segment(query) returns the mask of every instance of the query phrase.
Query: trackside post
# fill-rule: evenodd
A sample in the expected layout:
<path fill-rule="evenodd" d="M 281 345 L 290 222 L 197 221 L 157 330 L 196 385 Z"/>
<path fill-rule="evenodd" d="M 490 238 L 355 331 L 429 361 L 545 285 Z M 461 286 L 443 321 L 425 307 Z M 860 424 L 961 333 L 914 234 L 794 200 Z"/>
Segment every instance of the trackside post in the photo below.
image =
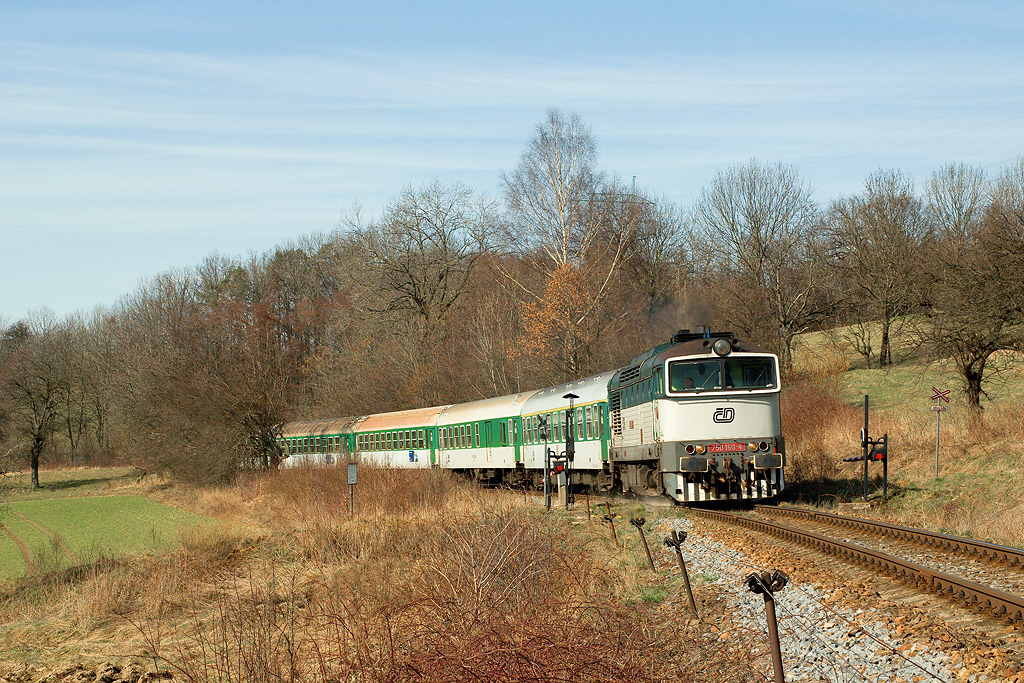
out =
<path fill-rule="evenodd" d="M 357 482 L 357 463 L 352 462 L 347 465 L 347 481 L 350 491 L 349 510 L 350 508 L 350 519 L 354 517 L 354 489 Z"/>
<path fill-rule="evenodd" d="M 606 500 L 605 504 L 607 513 L 604 518 L 606 520 L 609 522 L 612 537 L 615 544 L 616 548 L 620 547 L 615 530 L 614 521 L 614 516 L 611 511 L 610 505 Z"/>
<path fill-rule="evenodd" d="M 772 649 L 772 658 L 775 683 L 785 683 L 775 608 L 774 593 L 782 589 L 788 581 L 787 575 L 777 569 L 772 575 L 765 571 L 750 574 L 745 582 L 750 591 L 763 596 L 765 604 L 769 637 Z"/>
<path fill-rule="evenodd" d="M 643 527 L 647 521 L 644 517 L 632 518 L 628 521 L 638 529 L 644 550 L 646 554 L 650 568 L 653 573 L 657 572 L 646 538 Z"/>
<path fill-rule="evenodd" d="M 690 609 L 698 620 L 700 619 L 695 603 L 684 559 L 681 552 L 681 543 L 686 540 L 687 535 L 686 531 L 678 532 L 674 528 L 671 532 L 671 537 L 665 537 L 664 542 L 665 546 L 674 548 L 681 571 Z"/>

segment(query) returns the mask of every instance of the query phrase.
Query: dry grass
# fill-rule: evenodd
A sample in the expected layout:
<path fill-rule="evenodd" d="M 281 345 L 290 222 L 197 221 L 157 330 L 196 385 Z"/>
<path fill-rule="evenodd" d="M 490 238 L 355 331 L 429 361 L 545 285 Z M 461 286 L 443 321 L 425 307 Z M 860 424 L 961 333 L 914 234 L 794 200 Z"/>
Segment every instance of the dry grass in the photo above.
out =
<path fill-rule="evenodd" d="M 1024 406 L 1002 403 L 989 406 L 980 421 L 973 421 L 957 406 L 942 416 L 939 460 L 941 478 L 935 480 L 935 414 L 921 409 L 871 408 L 871 435 L 889 435 L 890 502 L 873 513 L 887 520 L 1024 547 L 1024 457 Z M 837 374 L 821 373 L 803 377 L 786 388 L 782 400 L 783 432 L 787 438 L 788 464 L 787 477 L 792 485 L 791 495 L 823 506 L 860 496 L 862 463 L 842 463 L 842 459 L 859 455 L 863 408 L 842 402 Z M 881 465 L 870 465 L 873 477 L 881 474 Z"/>
<path fill-rule="evenodd" d="M 695 678 L 736 682 L 753 678 L 750 649 L 737 641 L 726 648 L 679 609 L 661 609 L 663 599 L 678 588 L 667 577 L 648 574 L 636 543 L 623 552 L 613 548 L 604 529 L 560 514 L 544 515 L 531 501 L 507 492 L 478 490 L 446 472 L 389 470 L 361 467 L 354 516 L 347 510 L 348 490 L 343 469 L 285 471 L 275 476 L 256 477 L 214 490 L 160 490 L 160 496 L 207 515 L 215 510 L 234 523 L 193 532 L 174 553 L 119 562 L 95 562 L 74 577 L 40 577 L 11 588 L 0 603 L 6 625 L 0 633 L 0 650 L 33 658 L 66 657 L 73 641 L 79 653 L 136 652 L 180 679 L 192 681 L 288 680 L 293 681 L 496 680 L 650 681 Z"/>

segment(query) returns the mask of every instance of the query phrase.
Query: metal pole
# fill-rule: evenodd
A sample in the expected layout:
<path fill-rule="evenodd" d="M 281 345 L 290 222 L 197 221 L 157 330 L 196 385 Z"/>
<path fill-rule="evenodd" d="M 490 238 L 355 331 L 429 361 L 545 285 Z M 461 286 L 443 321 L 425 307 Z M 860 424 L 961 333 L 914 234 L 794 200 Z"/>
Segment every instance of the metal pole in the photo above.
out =
<path fill-rule="evenodd" d="M 606 505 L 607 514 L 604 518 L 610 523 L 611 532 L 616 548 L 620 548 L 615 530 L 614 523 L 614 519 L 609 504 L 606 500 L 605 506 Z"/>
<path fill-rule="evenodd" d="M 545 450 L 545 466 L 543 475 L 544 491 L 545 505 L 546 511 L 550 512 L 551 508 L 551 499 L 550 480 L 551 474 L 550 453 L 552 452 L 547 447 Z"/>
<path fill-rule="evenodd" d="M 665 538 L 664 542 L 667 547 L 673 547 L 676 553 L 684 584 L 687 595 L 689 606 L 695 616 L 699 621 L 699 615 L 695 603 L 684 559 L 681 550 L 681 543 L 685 540 L 687 535 L 685 531 L 680 534 L 674 529 L 671 532 L 671 538 Z"/>
<path fill-rule="evenodd" d="M 586 508 L 587 506 L 588 523 L 592 522 L 591 507 L 589 501 L 589 490 L 586 490 L 585 492 Z"/>
<path fill-rule="evenodd" d="M 354 519 L 354 485 L 350 484 L 349 486 L 350 490 L 350 499 L 349 503 L 350 515 L 350 519 Z"/>
<path fill-rule="evenodd" d="M 763 595 L 765 603 L 766 609 L 769 636 L 772 648 L 772 658 L 775 682 L 778 683 L 785 683 L 784 673 L 782 665 L 781 652 L 781 647 L 778 632 L 774 598 L 770 592 L 765 591 Z"/>
<path fill-rule="evenodd" d="M 869 477 L 868 473 L 869 433 L 869 397 L 865 394 L 864 401 L 864 435 L 862 447 L 863 453 L 863 493 L 864 501 L 868 502 L 868 493 Z"/>
<path fill-rule="evenodd" d="M 653 573 L 657 573 L 653 560 L 645 535 L 643 528 L 646 520 L 643 516 L 639 518 L 631 518 L 629 522 L 637 528 L 647 557 L 650 568 Z"/>
<path fill-rule="evenodd" d="M 884 454 L 883 461 L 883 501 L 887 503 L 887 490 L 888 476 L 887 469 L 888 471 L 887 443 L 888 439 L 887 434 L 883 434 L 883 449 Z"/>
<path fill-rule="evenodd" d="M 565 505 L 567 511 L 574 502 L 572 491 L 571 472 L 575 449 L 575 442 L 578 435 L 575 430 L 576 423 L 574 405 L 575 395 L 570 393 L 570 411 L 573 415 L 573 421 L 574 427 L 573 432 L 572 449 L 566 448 L 565 477 L 566 484 Z"/>
<path fill-rule="evenodd" d="M 936 435 L 935 458 L 935 479 L 939 479 L 939 450 L 940 438 L 941 406 L 941 399 L 936 398 Z"/>
<path fill-rule="evenodd" d="M 762 595 L 765 603 L 769 637 L 772 650 L 772 658 L 775 683 L 785 683 L 781 652 L 775 608 L 774 593 L 782 589 L 788 581 L 788 577 L 781 571 L 777 570 L 769 576 L 768 572 L 754 573 L 747 577 L 746 583 L 750 591 Z"/>

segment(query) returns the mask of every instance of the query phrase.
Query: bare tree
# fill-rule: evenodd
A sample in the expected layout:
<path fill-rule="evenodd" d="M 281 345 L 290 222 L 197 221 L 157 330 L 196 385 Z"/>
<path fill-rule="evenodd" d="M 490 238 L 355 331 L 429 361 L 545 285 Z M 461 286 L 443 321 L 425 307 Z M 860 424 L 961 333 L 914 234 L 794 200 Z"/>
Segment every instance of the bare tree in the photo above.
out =
<path fill-rule="evenodd" d="M 504 249 L 521 269 L 498 262 L 507 283 L 521 298 L 524 335 L 518 350 L 553 366 L 552 382 L 592 370 L 595 343 L 623 324 L 622 311 L 615 311 L 610 299 L 633 235 L 650 201 L 625 190 L 616 180 L 607 178 L 597 167 L 597 145 L 590 129 L 577 114 L 567 115 L 551 109 L 528 143 L 514 171 L 502 175 L 505 199 L 510 215 L 504 231 Z"/>
<path fill-rule="evenodd" d="M 435 180 L 417 189 L 408 187 L 388 205 L 381 221 L 364 230 L 362 235 L 383 295 L 383 310 L 411 313 L 419 324 L 422 337 L 427 338 L 464 292 L 474 264 L 481 252 L 494 221 L 492 204 L 475 200 L 471 191 L 462 185 Z"/>
<path fill-rule="evenodd" d="M 590 129 L 578 114 L 564 115 L 558 109 L 548 110 L 546 120 L 537 126 L 514 172 L 501 174 L 506 203 L 514 218 L 507 241 L 524 257 L 536 252 L 543 256 L 540 267 L 550 274 L 566 266 L 577 266 L 585 259 L 597 236 L 596 226 L 591 223 L 590 200 L 604 183 L 604 175 L 596 168 L 597 144 Z"/>
<path fill-rule="evenodd" d="M 692 258 L 692 218 L 681 207 L 664 199 L 649 198 L 648 203 L 634 203 L 639 215 L 635 227 L 627 237 L 621 277 L 623 286 L 633 292 L 636 301 L 627 305 L 638 310 L 648 337 L 641 344 L 655 343 L 669 337 L 673 332 L 690 323 L 680 319 L 680 311 L 686 309 L 695 283 Z M 702 316 L 696 324 L 710 323 L 710 318 Z"/>
<path fill-rule="evenodd" d="M 813 230 L 819 217 L 808 185 L 800 179 L 795 168 L 779 163 L 765 166 L 752 159 L 748 164 L 719 172 L 708 186 L 701 191 L 694 210 L 699 248 L 703 251 L 706 262 L 720 277 L 716 287 L 723 298 L 721 308 L 728 322 L 750 337 L 765 339 L 777 347 L 787 368 L 791 366 L 793 338 L 818 320 L 823 312 L 820 299 L 816 293 L 818 256 L 814 252 Z"/>
<path fill-rule="evenodd" d="M 828 215 L 828 230 L 835 263 L 843 275 L 844 309 L 852 317 L 854 346 L 867 358 L 869 368 L 872 345 L 867 323 L 876 321 L 880 327 L 879 344 L 879 366 L 884 367 L 892 364 L 893 323 L 909 311 L 912 304 L 915 281 L 920 268 L 919 256 L 930 230 L 923 203 L 914 193 L 912 179 L 896 171 L 880 171 L 867 178 L 862 195 L 833 202 Z"/>
<path fill-rule="evenodd" d="M 5 342 L 15 344 L 6 357 L 7 368 L 2 389 L 15 436 L 26 442 L 30 460 L 32 489 L 39 489 L 39 466 L 41 457 L 59 426 L 62 370 L 58 361 L 59 355 L 54 339 L 55 327 L 51 314 L 36 314 L 27 325 L 5 332 Z"/>
<path fill-rule="evenodd" d="M 991 373 L 993 356 L 1001 351 L 1021 349 L 1024 341 L 1021 330 L 1024 310 L 1024 159 L 1000 173 L 990 193 L 985 191 L 985 180 L 982 171 L 961 164 L 946 166 L 933 174 L 929 195 L 929 205 L 938 233 L 930 261 L 937 264 L 922 287 L 922 318 L 919 332 L 923 343 L 938 358 L 951 358 L 963 381 L 967 404 L 975 418 L 980 417 L 983 380 Z"/>

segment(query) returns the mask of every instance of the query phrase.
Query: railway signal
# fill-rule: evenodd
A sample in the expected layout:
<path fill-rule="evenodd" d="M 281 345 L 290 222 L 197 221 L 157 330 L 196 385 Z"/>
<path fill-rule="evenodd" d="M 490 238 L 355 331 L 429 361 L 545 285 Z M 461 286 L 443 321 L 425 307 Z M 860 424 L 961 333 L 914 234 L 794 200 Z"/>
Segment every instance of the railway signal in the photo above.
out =
<path fill-rule="evenodd" d="M 887 501 L 888 459 L 888 435 L 884 433 L 881 438 L 871 439 L 869 432 L 869 397 L 865 394 L 864 413 L 864 426 L 861 431 L 861 439 L 862 455 L 850 458 L 844 458 L 842 462 L 864 462 L 863 473 L 863 495 L 866 503 L 868 499 L 869 478 L 868 467 L 869 462 L 881 462 L 883 466 L 883 501 Z"/>
<path fill-rule="evenodd" d="M 554 453 L 548 446 L 549 434 L 550 434 L 547 415 L 541 415 L 539 420 L 541 431 L 541 435 L 545 445 L 545 471 L 546 475 L 543 482 L 545 505 L 546 510 L 550 512 L 551 506 L 550 472 L 551 470 L 551 458 Z"/>
<path fill-rule="evenodd" d="M 570 392 L 561 397 L 569 400 L 569 407 L 566 412 L 566 419 L 565 456 L 566 461 L 565 482 L 566 490 L 564 499 L 566 510 L 574 501 L 572 490 L 571 469 L 575 454 L 575 433 L 576 425 L 574 401 L 580 397 L 576 394 Z"/>

